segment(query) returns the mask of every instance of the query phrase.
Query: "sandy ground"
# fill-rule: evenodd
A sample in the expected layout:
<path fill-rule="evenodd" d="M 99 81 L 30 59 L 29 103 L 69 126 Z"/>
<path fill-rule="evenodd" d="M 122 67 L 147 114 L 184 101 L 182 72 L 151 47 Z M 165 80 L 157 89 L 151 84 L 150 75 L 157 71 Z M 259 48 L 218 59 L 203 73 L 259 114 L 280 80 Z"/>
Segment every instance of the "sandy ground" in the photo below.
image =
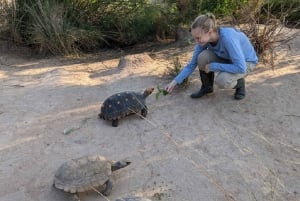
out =
<path fill-rule="evenodd" d="M 233 90 L 221 90 L 215 87 L 215 95 L 198 100 L 190 99 L 189 94 L 197 90 L 201 84 L 196 70 L 191 76 L 189 86 L 184 89 L 177 88 L 172 94 L 156 99 L 154 94 L 147 98 L 148 116 L 144 119 L 134 115 L 121 120 L 118 127 L 112 127 L 110 122 L 97 118 L 102 101 L 114 93 L 128 90 L 141 91 L 148 87 L 165 86 L 170 80 L 165 74 L 167 68 L 173 66 L 173 57 L 177 55 L 184 66 L 192 54 L 193 46 L 182 47 L 174 45 L 167 45 L 162 49 L 155 48 L 138 53 L 123 51 L 105 51 L 79 58 L 49 58 L 37 59 L 20 50 L 2 45 L 0 57 L 1 66 L 0 73 L 0 158 L 0 201 L 63 201 L 72 199 L 70 194 L 52 188 L 53 176 L 58 167 L 67 160 L 90 154 L 100 154 L 112 160 L 127 159 L 131 161 L 131 165 L 114 173 L 112 177 L 114 185 L 111 195 L 105 199 L 95 192 L 80 193 L 81 201 L 108 200 L 114 201 L 117 197 L 131 195 L 143 196 L 152 200 L 175 201 L 296 201 L 300 199 L 300 36 L 289 42 L 291 47 L 281 46 L 277 51 L 276 69 L 274 71 L 262 63 L 247 78 L 247 97 L 241 101 L 232 100 Z"/>

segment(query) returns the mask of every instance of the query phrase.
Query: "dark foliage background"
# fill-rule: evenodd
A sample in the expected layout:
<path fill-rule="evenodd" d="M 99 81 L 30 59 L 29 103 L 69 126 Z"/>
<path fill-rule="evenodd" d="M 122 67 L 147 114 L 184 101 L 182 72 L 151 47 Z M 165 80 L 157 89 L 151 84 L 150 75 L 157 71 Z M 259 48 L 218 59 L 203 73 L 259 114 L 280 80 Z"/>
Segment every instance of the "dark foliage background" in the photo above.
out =
<path fill-rule="evenodd" d="M 207 0 L 0 0 L 1 18 L 1 37 L 14 43 L 21 44 L 31 47 L 35 51 L 57 55 L 61 55 L 92 51 L 104 47 L 122 47 L 131 46 L 138 43 L 143 43 L 153 41 L 158 41 L 173 40 L 177 39 L 178 30 L 183 28 L 188 28 L 191 22 L 197 15 L 208 12 L 212 12 L 220 19 L 231 19 L 226 21 L 233 25 L 245 23 L 268 23 L 270 19 L 279 19 L 280 25 L 284 25 L 296 26 L 300 18 L 300 2 L 297 0 L 286 1 L 282 0 L 217 0 L 213 1 Z M 250 22 L 244 19 L 242 11 L 246 8 L 250 8 L 252 17 Z"/>

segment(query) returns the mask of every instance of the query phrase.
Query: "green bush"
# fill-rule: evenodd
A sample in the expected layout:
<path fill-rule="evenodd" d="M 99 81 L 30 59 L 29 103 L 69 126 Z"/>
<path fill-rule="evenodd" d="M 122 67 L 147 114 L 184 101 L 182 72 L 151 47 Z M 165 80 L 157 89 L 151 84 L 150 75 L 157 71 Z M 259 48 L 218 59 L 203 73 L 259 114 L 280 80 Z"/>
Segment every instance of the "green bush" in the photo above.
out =
<path fill-rule="evenodd" d="M 125 46 L 156 39 L 157 36 L 163 39 L 173 34 L 177 23 L 176 13 L 176 9 L 165 4 L 153 4 L 146 0 L 121 0 L 117 1 L 105 0 L 15 0 L 16 7 L 10 8 L 16 12 L 16 17 L 11 23 L 18 22 L 18 26 L 15 26 L 24 43 L 42 52 L 49 52 L 53 54 L 68 54 L 76 52 L 80 50 L 85 51 L 91 50 L 109 45 Z"/>
<path fill-rule="evenodd" d="M 214 13 L 217 17 L 230 16 L 236 12 L 241 6 L 245 5 L 248 1 L 249 0 L 217 0 L 213 1 L 207 0 L 203 0 L 201 4 L 201 10 L 205 12 L 210 12 Z"/>
<path fill-rule="evenodd" d="M 136 11 L 129 14 L 124 9 L 119 15 L 115 15 L 115 13 L 109 14 L 103 17 L 100 26 L 102 30 L 106 30 L 108 36 L 107 40 L 111 43 L 123 46 L 126 46 L 134 44 L 138 42 L 144 42 L 150 40 L 153 35 L 152 33 L 155 32 L 154 20 L 156 20 L 152 17 L 156 15 L 151 13 L 155 12 L 155 10 L 150 8 L 148 9 L 140 9 Z"/>
<path fill-rule="evenodd" d="M 300 1 L 298 0 L 292 0 L 288 1 L 282 0 L 265 0 L 265 2 L 262 8 L 262 13 L 266 14 L 270 14 L 275 18 L 284 20 L 284 23 L 286 23 L 286 25 L 292 25 L 290 26 L 297 25 L 295 26 L 299 25 L 300 21 Z"/>
<path fill-rule="evenodd" d="M 16 0 L 15 12 L 17 13 L 15 21 L 20 23 L 16 27 L 24 43 L 42 52 L 55 54 L 69 54 L 78 52 L 79 49 L 91 48 L 96 44 L 105 41 L 104 37 L 102 33 L 85 24 L 83 19 L 85 15 L 79 14 L 85 9 L 76 8 L 77 3 L 81 0 L 74 1 L 44 0 Z"/>
<path fill-rule="evenodd" d="M 118 11 L 118 16 L 115 12 L 111 13 L 107 13 L 102 19 L 101 28 L 108 31 L 110 36 L 108 40 L 112 43 L 124 46 L 155 40 L 158 37 L 164 39 L 169 36 L 173 34 L 175 28 L 174 24 L 177 23 L 174 12 L 174 9 L 162 4 L 152 4 L 148 3 L 140 2 L 140 6 L 134 7 L 127 6 L 123 5 L 124 6 L 122 10 Z"/>
<path fill-rule="evenodd" d="M 154 40 L 162 40 L 170 38 L 175 38 L 176 32 L 178 26 L 189 26 L 196 16 L 208 12 L 212 12 L 219 18 L 230 15 L 237 14 L 246 3 L 255 5 L 259 2 L 273 2 L 263 6 L 259 5 L 261 15 L 264 10 L 271 8 L 271 12 L 266 11 L 279 18 L 287 20 L 291 23 L 295 23 L 299 22 L 299 0 L 294 0 L 287 2 L 283 0 L 227 0 L 223 1 L 219 0 L 214 1 L 206 0 L 158 0 L 154 1 L 146 0 L 117 0 L 113 1 L 109 0 L 13 0 L 10 9 L 5 9 L 6 12 L 1 12 L 0 18 L 7 16 L 8 20 L 2 20 L 9 31 L 13 41 L 20 41 L 42 52 L 49 52 L 53 54 L 68 54 L 80 51 L 88 51 L 107 46 L 127 46 Z M 283 18 L 280 10 L 290 10 Z"/>

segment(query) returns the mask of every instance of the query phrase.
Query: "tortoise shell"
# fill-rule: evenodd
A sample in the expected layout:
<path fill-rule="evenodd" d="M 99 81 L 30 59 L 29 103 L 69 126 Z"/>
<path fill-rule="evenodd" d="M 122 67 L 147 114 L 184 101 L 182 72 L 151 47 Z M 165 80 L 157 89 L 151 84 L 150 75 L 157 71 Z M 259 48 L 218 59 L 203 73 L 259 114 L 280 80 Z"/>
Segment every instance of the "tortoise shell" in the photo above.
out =
<path fill-rule="evenodd" d="M 131 91 L 119 92 L 121 93 L 114 94 L 106 99 L 102 105 L 101 108 L 100 112 L 99 117 L 105 120 L 113 120 L 112 125 L 114 126 L 118 126 L 118 120 L 126 116 L 133 114 L 140 113 L 145 117 L 146 117 L 147 113 L 146 98 L 154 91 L 154 88 L 148 88 L 143 93 Z"/>
<path fill-rule="evenodd" d="M 104 185 L 106 181 L 110 178 L 112 171 L 111 169 L 112 161 L 107 160 L 105 157 L 98 155 L 92 156 L 85 156 L 75 159 L 66 162 L 62 164 L 56 172 L 54 179 L 54 186 L 59 189 L 63 190 L 67 192 L 74 193 L 83 192 L 91 190 L 94 188 L 98 188 L 103 185 Z"/>

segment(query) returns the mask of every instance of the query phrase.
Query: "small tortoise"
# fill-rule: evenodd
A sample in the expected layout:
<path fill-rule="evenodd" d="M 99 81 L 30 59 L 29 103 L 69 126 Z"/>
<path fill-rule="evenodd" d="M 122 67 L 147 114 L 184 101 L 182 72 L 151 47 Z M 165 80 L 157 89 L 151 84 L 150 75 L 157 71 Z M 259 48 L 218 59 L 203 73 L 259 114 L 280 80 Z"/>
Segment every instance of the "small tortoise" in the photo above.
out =
<path fill-rule="evenodd" d="M 130 91 L 127 91 L 115 94 L 107 98 L 102 105 L 101 108 L 100 114 L 98 116 L 103 119 L 106 120 L 112 120 L 112 126 L 117 128 L 118 124 L 118 120 L 124 117 L 129 115 L 134 114 L 141 112 L 142 116 L 146 117 L 147 113 L 146 99 L 154 90 L 154 88 L 148 88 L 142 93 Z"/>
<path fill-rule="evenodd" d="M 94 155 L 90 156 L 84 156 L 79 158 L 73 159 L 62 164 L 58 169 L 55 174 L 53 186 L 57 188 L 74 194 L 76 199 L 78 199 L 77 193 L 93 190 L 96 188 L 101 189 L 100 191 L 103 195 L 108 196 L 112 189 L 112 182 L 110 181 L 110 177 L 112 172 L 121 168 L 128 166 L 131 162 L 122 160 L 117 162 L 108 160 L 104 157 L 100 155 Z"/>
<path fill-rule="evenodd" d="M 130 197 L 119 198 L 114 201 L 151 201 L 151 200 L 146 198 L 134 196 L 128 196 Z"/>

